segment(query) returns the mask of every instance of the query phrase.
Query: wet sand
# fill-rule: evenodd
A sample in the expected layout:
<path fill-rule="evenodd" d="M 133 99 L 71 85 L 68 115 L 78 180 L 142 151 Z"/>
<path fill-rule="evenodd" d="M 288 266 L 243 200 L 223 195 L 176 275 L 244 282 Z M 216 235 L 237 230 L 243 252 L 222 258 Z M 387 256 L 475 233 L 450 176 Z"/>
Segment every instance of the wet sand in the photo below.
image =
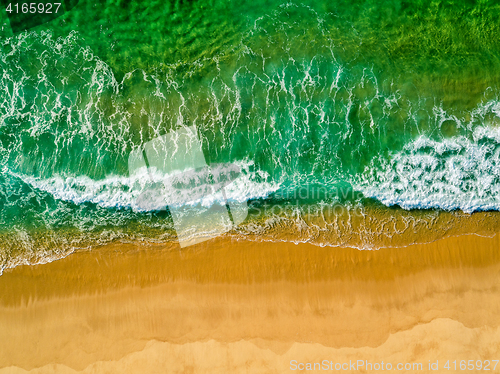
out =
<path fill-rule="evenodd" d="M 49 264 L 19 267 L 5 271 L 0 280 L 0 373 L 75 373 L 270 373 L 292 372 L 301 363 L 324 363 L 321 371 L 327 372 L 323 359 L 333 365 L 363 360 L 375 364 L 422 363 L 422 370 L 412 369 L 405 372 L 428 372 L 429 361 L 438 362 L 439 372 L 449 372 L 443 367 L 447 360 L 500 360 L 500 239 L 467 235 L 414 246 L 367 251 L 288 243 L 257 243 L 220 238 L 188 248 L 127 244 L 116 244 L 86 252 L 77 253 Z M 358 372 L 376 372 L 360 365 Z"/>

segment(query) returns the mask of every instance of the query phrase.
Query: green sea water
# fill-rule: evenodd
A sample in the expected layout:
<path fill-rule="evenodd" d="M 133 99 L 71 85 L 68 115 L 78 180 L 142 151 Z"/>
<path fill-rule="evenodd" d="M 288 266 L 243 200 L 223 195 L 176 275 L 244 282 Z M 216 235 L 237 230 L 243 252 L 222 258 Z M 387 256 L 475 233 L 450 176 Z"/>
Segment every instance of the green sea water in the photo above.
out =
<path fill-rule="evenodd" d="M 129 172 L 129 155 L 150 141 L 185 126 L 196 126 L 207 164 L 234 163 L 241 168 L 246 182 L 228 193 L 228 200 L 249 202 L 249 214 L 244 223 L 230 234 L 258 240 L 306 241 L 322 245 L 348 245 L 364 248 L 413 243 L 423 233 L 432 239 L 462 232 L 480 216 L 486 232 L 496 232 L 500 202 L 500 5 L 492 1 L 137 1 L 81 1 L 59 18 L 14 34 L 6 11 L 1 14 L 0 81 L 0 267 L 46 261 L 76 249 L 114 241 L 171 242 L 177 237 L 169 210 L 140 210 L 133 203 L 143 184 Z"/>

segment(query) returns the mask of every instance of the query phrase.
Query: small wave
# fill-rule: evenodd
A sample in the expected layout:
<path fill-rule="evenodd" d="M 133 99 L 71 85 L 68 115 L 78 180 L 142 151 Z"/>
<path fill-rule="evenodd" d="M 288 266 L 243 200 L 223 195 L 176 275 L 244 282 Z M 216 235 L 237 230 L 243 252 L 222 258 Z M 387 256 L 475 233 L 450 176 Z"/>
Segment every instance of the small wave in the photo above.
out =
<path fill-rule="evenodd" d="M 144 170 L 129 176 L 121 176 L 111 175 L 101 180 L 95 180 L 85 176 L 66 176 L 58 175 L 48 178 L 40 178 L 14 173 L 10 173 L 19 178 L 24 182 L 39 190 L 49 193 L 56 199 L 71 202 L 76 204 L 93 203 L 105 208 L 130 208 L 136 211 L 142 211 L 136 202 L 141 193 L 153 183 L 165 181 L 164 174 Z M 241 176 L 225 188 L 226 198 L 230 201 L 243 202 L 252 199 L 264 198 L 279 188 L 278 184 L 265 181 L 268 175 L 260 171 L 249 171 L 253 163 L 241 161 L 235 164 L 242 170 Z M 183 201 L 191 205 L 201 204 L 205 206 L 209 206 L 217 202 L 215 195 L 193 200 L 189 198 L 192 189 L 169 188 L 179 180 L 174 179 L 168 181 L 171 185 L 162 187 L 162 193 L 168 194 L 166 201 Z M 212 170 L 215 174 L 214 179 L 218 179 L 218 175 L 225 171 L 219 167 Z"/>
<path fill-rule="evenodd" d="M 465 135 L 437 141 L 425 137 L 421 137 L 406 145 L 402 151 L 395 153 L 387 160 L 381 157 L 375 160 L 358 179 L 355 185 L 365 196 L 375 198 L 387 206 L 398 205 L 407 210 L 440 208 L 446 210 L 454 210 L 459 209 L 468 214 L 477 211 L 500 210 L 500 129 L 486 126 L 482 126 L 475 129 L 470 140 Z"/>

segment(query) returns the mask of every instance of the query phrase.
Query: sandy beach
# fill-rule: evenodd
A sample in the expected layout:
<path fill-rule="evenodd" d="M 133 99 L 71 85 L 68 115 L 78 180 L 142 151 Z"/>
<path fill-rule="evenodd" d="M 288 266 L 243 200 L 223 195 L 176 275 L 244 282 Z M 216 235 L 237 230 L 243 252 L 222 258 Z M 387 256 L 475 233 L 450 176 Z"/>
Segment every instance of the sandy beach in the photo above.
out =
<path fill-rule="evenodd" d="M 349 248 L 321 247 L 305 244 L 235 241 L 222 237 L 188 248 L 127 244 L 119 243 L 87 252 L 75 253 L 61 260 L 37 266 L 22 266 L 6 271 L 0 278 L 0 373 L 116 373 L 278 373 L 298 371 L 309 363 L 318 371 L 332 372 L 355 362 L 360 366 L 342 371 L 375 372 L 374 365 L 420 364 L 402 372 L 428 372 L 429 363 L 437 363 L 439 372 L 449 372 L 444 367 L 447 360 L 500 360 L 500 238 L 466 235 L 408 247 L 365 251 Z"/>

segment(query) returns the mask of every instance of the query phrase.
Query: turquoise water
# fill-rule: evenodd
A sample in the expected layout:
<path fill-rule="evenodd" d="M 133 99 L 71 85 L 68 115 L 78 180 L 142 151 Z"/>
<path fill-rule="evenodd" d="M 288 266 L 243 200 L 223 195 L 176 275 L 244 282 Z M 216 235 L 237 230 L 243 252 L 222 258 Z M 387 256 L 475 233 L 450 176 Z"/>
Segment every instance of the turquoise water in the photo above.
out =
<path fill-rule="evenodd" d="M 500 210 L 500 126 L 499 77 L 498 6 L 492 3 L 396 2 L 380 5 L 369 2 L 238 2 L 227 4 L 207 1 L 166 3 L 154 2 L 81 2 L 63 17 L 14 35 L 5 16 L 0 54 L 1 75 L 0 108 L 0 250 L 3 267 L 20 262 L 45 261 L 73 250 L 117 240 L 172 241 L 177 237 L 169 211 L 140 211 L 135 204 L 143 182 L 129 173 L 128 155 L 149 141 L 185 126 L 196 126 L 207 164 L 236 163 L 245 175 L 245 184 L 228 192 L 228 200 L 249 202 L 249 217 L 233 234 L 259 239 L 308 241 L 323 245 L 351 245 L 366 248 L 377 247 L 377 237 L 393 238 L 407 233 L 411 240 L 430 227 L 437 237 L 459 230 L 450 227 L 474 212 Z"/>

